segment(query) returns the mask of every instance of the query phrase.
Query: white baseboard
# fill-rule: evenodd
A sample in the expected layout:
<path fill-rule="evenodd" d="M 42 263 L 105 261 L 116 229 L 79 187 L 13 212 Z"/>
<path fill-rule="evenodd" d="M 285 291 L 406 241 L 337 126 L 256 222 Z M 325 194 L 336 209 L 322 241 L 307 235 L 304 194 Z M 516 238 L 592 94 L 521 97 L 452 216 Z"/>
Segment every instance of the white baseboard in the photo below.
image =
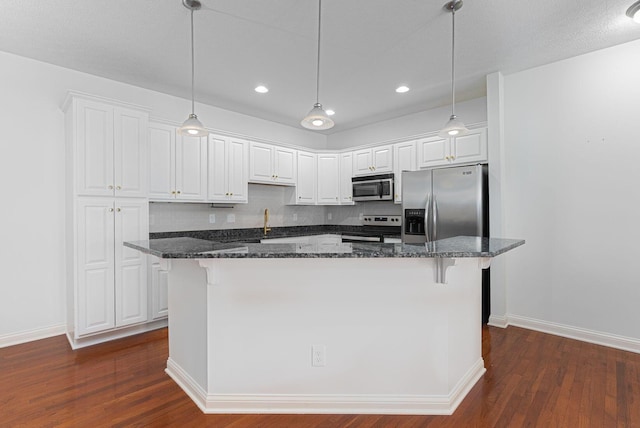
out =
<path fill-rule="evenodd" d="M 540 320 L 521 316 L 511 315 L 506 316 L 507 325 L 511 325 L 578 340 L 619 349 L 636 353 L 640 353 L 640 339 L 632 338 L 607 333 L 575 327 L 547 321 Z"/>
<path fill-rule="evenodd" d="M 221 413 L 252 414 L 260 413 L 309 414 L 395 414 L 418 415 L 451 415 L 476 383 L 486 371 L 483 360 L 479 359 L 458 383 L 450 394 L 445 396 L 407 395 L 303 394 L 262 394 L 256 395 L 234 394 L 209 394 L 199 385 L 177 364 L 170 357 L 167 362 L 166 373 L 176 382 L 204 413 L 213 414 Z"/>
<path fill-rule="evenodd" d="M 47 338 L 59 335 L 65 334 L 66 328 L 65 323 L 51 326 L 15 333 L 0 336 L 0 348 L 11 346 L 28 342 Z"/>
<path fill-rule="evenodd" d="M 508 318 L 505 316 L 500 316 L 490 315 L 489 319 L 487 324 L 491 326 L 502 328 L 506 328 L 509 324 L 508 323 Z"/>
<path fill-rule="evenodd" d="M 70 345 L 74 350 L 118 339 L 124 338 L 130 336 L 147 332 L 158 329 L 167 327 L 169 319 L 165 318 L 146 323 L 138 324 L 110 331 L 99 333 L 84 337 L 76 338 L 73 336 L 73 332 L 65 332 Z"/>

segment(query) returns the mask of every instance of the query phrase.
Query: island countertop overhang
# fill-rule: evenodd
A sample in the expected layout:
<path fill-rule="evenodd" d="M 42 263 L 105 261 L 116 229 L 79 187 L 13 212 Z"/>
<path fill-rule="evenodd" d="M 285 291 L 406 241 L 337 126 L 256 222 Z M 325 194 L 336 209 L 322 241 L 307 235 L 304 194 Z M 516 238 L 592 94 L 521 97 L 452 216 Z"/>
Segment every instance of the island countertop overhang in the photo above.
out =
<path fill-rule="evenodd" d="M 225 243 L 185 237 L 153 239 L 143 241 L 125 242 L 124 246 L 164 259 L 249 258 L 475 258 L 491 258 L 525 244 L 525 240 L 519 239 L 485 238 L 464 236 L 459 236 L 440 240 L 421 245 L 378 243 L 367 243 L 315 244 L 269 243 L 249 243 L 237 242 Z"/>

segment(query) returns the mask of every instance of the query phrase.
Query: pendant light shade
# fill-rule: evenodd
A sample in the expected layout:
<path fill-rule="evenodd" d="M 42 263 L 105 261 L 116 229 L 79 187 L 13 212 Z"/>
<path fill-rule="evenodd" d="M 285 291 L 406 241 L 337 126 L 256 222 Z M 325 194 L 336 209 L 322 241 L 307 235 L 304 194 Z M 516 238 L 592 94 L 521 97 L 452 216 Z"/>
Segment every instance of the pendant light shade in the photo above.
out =
<path fill-rule="evenodd" d="M 469 132 L 468 128 L 464 124 L 455 114 L 455 12 L 461 8 L 463 4 L 462 0 L 453 0 L 444 6 L 445 9 L 451 12 L 452 16 L 452 69 L 451 81 L 452 111 L 449 120 L 439 132 L 438 135 L 442 138 L 446 138 L 463 136 Z"/>
<path fill-rule="evenodd" d="M 318 34 L 317 59 L 316 82 L 316 102 L 313 107 L 307 115 L 301 122 L 302 126 L 308 129 L 317 130 L 324 130 L 332 128 L 334 124 L 333 120 L 327 115 L 319 101 L 320 62 L 320 51 L 321 29 L 321 20 L 322 0 L 319 0 L 318 19 Z"/>
<path fill-rule="evenodd" d="M 640 23 L 640 0 L 639 0 L 630 6 L 626 12 L 626 15 L 630 18 L 632 18 L 635 22 Z"/>
<path fill-rule="evenodd" d="M 178 134 L 183 135 L 200 137 L 208 135 L 208 131 L 198 119 L 195 113 L 194 86 L 194 62 L 194 33 L 193 14 L 195 10 L 199 10 L 201 7 L 201 3 L 197 0 L 181 0 L 184 6 L 191 11 L 191 102 L 192 106 L 191 113 L 178 130 Z"/>
<path fill-rule="evenodd" d="M 316 103 L 313 108 L 301 122 L 302 126 L 308 129 L 320 130 L 324 130 L 329 129 L 334 126 L 334 122 L 332 120 L 327 114 L 322 107 L 321 103 Z"/>

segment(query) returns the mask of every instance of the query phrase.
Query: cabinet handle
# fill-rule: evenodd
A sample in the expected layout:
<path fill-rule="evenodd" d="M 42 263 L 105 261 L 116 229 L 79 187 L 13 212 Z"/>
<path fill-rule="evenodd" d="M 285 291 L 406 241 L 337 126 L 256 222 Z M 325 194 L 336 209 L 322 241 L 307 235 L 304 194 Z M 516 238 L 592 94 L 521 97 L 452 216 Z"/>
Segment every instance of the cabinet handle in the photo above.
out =
<path fill-rule="evenodd" d="M 113 190 L 114 186 L 113 188 L 113 185 L 109 185 L 108 188 L 109 190 Z"/>

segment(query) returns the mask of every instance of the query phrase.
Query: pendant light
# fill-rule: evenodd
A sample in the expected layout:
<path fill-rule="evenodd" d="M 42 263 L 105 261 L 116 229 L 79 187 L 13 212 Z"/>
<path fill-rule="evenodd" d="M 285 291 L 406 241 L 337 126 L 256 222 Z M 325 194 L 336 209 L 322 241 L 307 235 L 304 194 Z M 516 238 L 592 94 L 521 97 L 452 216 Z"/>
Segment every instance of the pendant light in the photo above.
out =
<path fill-rule="evenodd" d="M 320 62 L 320 53 L 321 31 L 321 20 L 322 0 L 319 0 L 318 27 L 317 50 L 316 90 L 316 102 L 311 110 L 301 122 L 302 126 L 308 129 L 317 130 L 324 130 L 332 128 L 334 124 L 333 120 L 327 115 L 319 101 Z"/>
<path fill-rule="evenodd" d="M 450 11 L 452 15 L 452 65 L 451 69 L 452 75 L 451 79 L 452 105 L 452 110 L 450 118 L 443 128 L 439 131 L 438 135 L 443 138 L 458 137 L 467 134 L 469 131 L 464 124 L 455 114 L 455 12 L 461 8 L 463 4 L 462 0 L 453 0 L 445 5 L 444 8 Z"/>
<path fill-rule="evenodd" d="M 629 18 L 632 18 L 635 22 L 640 23 L 640 0 L 638 1 L 637 1 L 633 4 L 627 9 L 626 14 Z"/>
<path fill-rule="evenodd" d="M 208 135 L 208 131 L 207 130 L 200 121 L 195 113 L 194 86 L 194 32 L 193 15 L 195 10 L 199 10 L 201 7 L 200 1 L 196 0 L 182 0 L 183 5 L 191 11 L 191 107 L 191 113 L 178 130 L 179 134 L 183 135 L 200 137 Z"/>

